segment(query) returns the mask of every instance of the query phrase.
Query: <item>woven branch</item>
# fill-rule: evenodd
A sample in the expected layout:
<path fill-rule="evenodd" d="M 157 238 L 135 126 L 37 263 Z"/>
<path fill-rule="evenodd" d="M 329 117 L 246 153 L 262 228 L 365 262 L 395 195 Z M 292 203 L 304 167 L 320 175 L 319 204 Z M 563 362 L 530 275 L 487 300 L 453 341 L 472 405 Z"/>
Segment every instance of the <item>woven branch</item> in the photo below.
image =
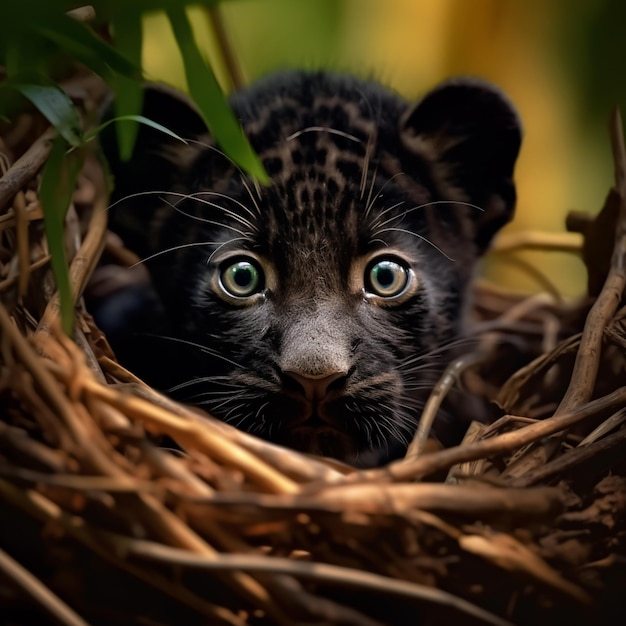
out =
<path fill-rule="evenodd" d="M 490 424 L 473 423 L 461 447 L 433 451 L 420 433 L 406 458 L 379 469 L 360 471 L 331 460 L 309 457 L 262 441 L 159 395 L 117 364 L 106 342 L 79 299 L 104 249 L 123 263 L 134 257 L 106 232 L 107 199 L 102 170 L 93 155 L 86 162 L 67 223 L 73 295 L 78 299 L 74 340 L 60 333 L 58 303 L 51 287 L 48 251 L 42 233 L 37 176 L 49 153 L 51 130 L 37 137 L 40 121 L 33 118 L 18 142 L 6 127 L 0 134 L 1 162 L 6 164 L 0 183 L 0 518 L 0 607 L 10 623 L 53 619 L 64 625 L 150 622 L 162 624 L 454 624 L 613 623 L 626 582 L 626 427 L 625 346 L 626 183 L 621 125 L 615 116 L 611 132 L 617 176 L 603 212 L 595 221 L 574 216 L 570 224 L 583 233 L 582 250 L 593 281 L 603 283 L 591 299 L 568 303 L 557 293 L 522 297 L 479 282 L 475 290 L 475 348 L 450 365 L 428 404 L 424 424 L 451 389 L 460 383 L 475 394 L 500 405 L 499 417 Z M 534 232 L 495 244 L 499 254 L 522 247 L 579 252 L 580 236 L 551 236 Z M 612 256 L 601 262 L 591 252 L 598 241 L 615 241 Z M 166 434 L 185 451 L 176 455 L 154 443 Z M 83 103 L 97 102 L 90 84 Z M 78 80 L 72 90 L 79 102 L 81 85 Z"/>

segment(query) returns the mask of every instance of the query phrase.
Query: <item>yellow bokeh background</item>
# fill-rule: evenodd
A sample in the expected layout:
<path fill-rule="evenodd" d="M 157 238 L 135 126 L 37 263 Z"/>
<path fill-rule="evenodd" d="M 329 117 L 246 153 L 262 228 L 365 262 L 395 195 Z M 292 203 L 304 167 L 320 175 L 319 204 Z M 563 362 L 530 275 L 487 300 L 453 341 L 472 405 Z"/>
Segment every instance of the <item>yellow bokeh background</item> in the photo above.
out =
<path fill-rule="evenodd" d="M 328 68 L 378 80 L 409 98 L 417 98 L 440 80 L 457 75 L 481 76 L 500 86 L 517 106 L 524 124 L 525 137 L 516 175 L 518 187 L 518 211 L 508 231 L 532 229 L 555 232 L 564 230 L 565 213 L 572 209 L 594 212 L 600 208 L 613 178 L 608 135 L 600 124 L 581 125 L 575 74 L 566 65 L 561 34 L 562 21 L 576 4 L 576 18 L 584 27 L 584 20 L 593 16 L 600 0 L 464 0 L 241 0 L 224 3 L 220 10 L 228 35 L 247 82 L 268 72 L 289 67 Z M 156 15 L 146 18 L 144 58 L 150 75 L 184 88 L 184 72 L 166 20 Z M 565 295 L 579 295 L 585 290 L 585 272 L 581 260 L 572 254 L 528 252 L 521 257 L 536 267 Z M 538 290 L 539 284 L 504 256 L 487 262 L 483 271 L 492 279 L 505 286 L 524 291 Z M 219 66 L 212 29 L 204 9 L 190 9 L 197 40 L 213 62 Z M 223 71 L 217 71 L 226 90 L 230 87 Z"/>

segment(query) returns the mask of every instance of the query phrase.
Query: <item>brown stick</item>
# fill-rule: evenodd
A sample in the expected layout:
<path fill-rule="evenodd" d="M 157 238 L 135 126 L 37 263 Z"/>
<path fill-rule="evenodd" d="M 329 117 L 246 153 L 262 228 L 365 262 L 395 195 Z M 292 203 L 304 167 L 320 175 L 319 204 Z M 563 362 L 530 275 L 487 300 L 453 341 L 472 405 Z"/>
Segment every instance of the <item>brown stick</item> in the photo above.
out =
<path fill-rule="evenodd" d="M 371 573 L 323 563 L 311 563 L 274 557 L 270 558 L 258 555 L 221 555 L 216 559 L 209 560 L 190 553 L 143 541 L 129 541 L 124 538 L 120 538 L 126 545 L 129 552 L 150 560 L 204 569 L 245 570 L 259 572 L 285 573 L 322 582 L 354 587 L 365 590 L 370 590 L 394 596 L 409 598 L 450 608 L 462 614 L 470 615 L 486 624 L 506 626 L 511 624 L 505 620 L 445 591 L 406 581 L 392 579 Z"/>
<path fill-rule="evenodd" d="M 66 604 L 54 594 L 34 576 L 2 550 L 0 548 L 0 571 L 3 571 L 7 578 L 22 589 L 51 616 L 57 621 L 65 626 L 88 626 L 88 624 Z"/>
<path fill-rule="evenodd" d="M 198 423 L 182 418 L 151 404 L 144 400 L 119 393 L 92 380 L 85 379 L 85 390 L 111 404 L 126 414 L 141 421 L 149 429 L 157 429 L 160 433 L 170 435 L 183 446 L 202 451 L 210 457 L 238 468 L 262 488 L 271 492 L 284 493 L 296 493 L 300 490 L 297 484 L 251 453 L 232 442 L 225 440 L 207 425 L 202 426 Z"/>
<path fill-rule="evenodd" d="M 94 168 L 93 182 L 99 192 L 94 206 L 90 224 L 86 235 L 77 253 L 70 264 L 69 272 L 72 291 L 72 298 L 75 303 L 81 295 L 97 263 L 103 248 L 108 218 L 107 209 L 107 196 L 105 190 L 105 184 L 103 172 L 98 168 Z M 49 334 L 52 326 L 58 322 L 60 315 L 60 302 L 58 292 L 53 297 L 49 302 L 42 316 L 37 328 L 37 333 L 44 333 Z"/>
<path fill-rule="evenodd" d="M 152 571 L 130 564 L 116 548 L 115 544 L 107 543 L 103 538 L 103 533 L 93 533 L 88 526 L 75 523 L 76 519 L 66 513 L 56 504 L 38 492 L 20 489 L 1 479 L 0 480 L 0 498 L 11 505 L 17 507 L 44 523 L 53 522 L 61 527 L 71 536 L 90 549 L 101 558 L 153 586 L 160 591 L 185 604 L 206 617 L 217 621 L 209 623 L 229 624 L 233 626 L 244 626 L 244 622 L 228 610 L 210 603 L 190 592 L 179 583 L 166 578 Z"/>
<path fill-rule="evenodd" d="M 513 451 L 527 444 L 561 431 L 602 411 L 619 408 L 626 402 L 626 387 L 621 387 L 610 394 L 588 403 L 582 407 L 568 413 L 540 421 L 513 432 L 507 433 L 466 446 L 459 446 L 428 455 L 412 461 L 398 461 L 384 468 L 360 472 L 343 478 L 346 483 L 372 480 L 390 480 L 395 481 L 418 480 L 429 474 L 448 469 L 453 465 Z"/>
<path fill-rule="evenodd" d="M 19 280 L 20 275 L 16 274 L 11 276 L 0 282 L 0 293 L 2 293 L 9 289 L 13 284 Z M 50 262 L 51 256 L 49 255 L 45 255 L 29 266 L 28 271 L 31 274 L 36 270 L 40 268 Z"/>
<path fill-rule="evenodd" d="M 13 328 L 9 316 L 0 304 L 0 324 L 13 343 L 17 354 L 45 390 L 66 427 L 70 429 L 74 439 L 79 444 L 75 452 L 86 468 L 121 480 L 135 482 L 128 474 L 124 465 L 120 463 L 112 449 L 106 451 L 104 434 L 96 430 L 91 420 L 86 417 L 85 406 L 73 402 L 61 393 L 61 387 L 51 374 L 42 364 L 43 360 L 37 356 L 19 332 Z M 126 504 L 159 538 L 166 538 L 169 543 L 210 556 L 215 554 L 214 549 L 203 540 L 155 498 L 145 494 L 137 493 L 130 496 Z M 235 573 L 230 582 L 255 605 L 263 607 L 273 615 L 276 623 L 286 623 L 279 611 L 269 603 L 263 588 L 257 581 L 242 573 Z M 68 367 L 73 383 L 80 385 L 87 381 L 101 387 L 91 376 L 90 372 L 83 365 L 84 371 Z M 80 351 L 65 335 L 59 335 L 56 339 L 62 343 L 70 358 Z M 64 352 L 59 348 L 58 356 Z"/>
<path fill-rule="evenodd" d="M 230 79 L 235 90 L 241 89 L 245 85 L 245 81 L 241 66 L 237 60 L 225 26 L 220 6 L 214 5 L 207 9 L 208 18 L 213 28 L 222 59 Z"/>
<path fill-rule="evenodd" d="M 247 516 L 254 511 L 260 521 L 267 511 L 282 512 L 296 511 L 342 513 L 346 511 L 377 515 L 393 515 L 404 516 L 410 511 L 423 510 L 488 521 L 492 521 L 514 516 L 515 522 L 542 521 L 552 520 L 563 508 L 561 492 L 554 488 L 539 487 L 523 490 L 472 484 L 454 485 L 435 483 L 364 483 L 323 486 L 314 492 L 294 496 L 284 495 L 269 495 L 246 492 L 232 494 L 224 493 L 214 493 L 204 499 L 195 500 L 188 505 L 194 515 L 207 514 L 202 505 L 210 507 L 218 519 L 226 506 L 232 507 L 228 514 L 245 511 Z M 186 508 L 185 498 L 181 498 L 181 507 Z"/>
<path fill-rule="evenodd" d="M 483 350 L 465 354 L 454 361 L 447 367 L 429 396 L 419 421 L 418 427 L 405 455 L 405 459 L 417 458 L 422 455 L 433 424 L 443 401 L 465 370 L 479 363 L 485 359 Z"/>
<path fill-rule="evenodd" d="M 551 480 L 561 476 L 566 472 L 574 470 L 581 471 L 581 468 L 593 463 L 593 468 L 596 472 L 610 468 L 615 462 L 624 457 L 624 452 L 626 448 L 626 430 L 622 429 L 617 432 L 589 445 L 575 448 L 569 451 L 548 463 L 528 472 L 510 483 L 514 487 L 523 488 L 538 484 L 544 484 Z"/>
<path fill-rule="evenodd" d="M 622 123 L 619 110 L 615 109 L 610 124 L 610 134 L 615 167 L 615 186 L 619 200 L 619 211 L 610 270 L 601 291 L 587 316 L 569 384 L 554 415 L 560 415 L 580 407 L 591 398 L 595 387 L 599 368 L 604 331 L 620 304 L 626 287 L 626 152 L 624 147 Z M 563 435 L 561 434 L 539 448 L 531 448 L 518 457 L 507 469 L 505 474 L 513 478 L 518 479 L 544 465 L 557 450 Z"/>
<path fill-rule="evenodd" d="M 557 233 L 551 233 L 529 230 L 511 233 L 501 233 L 497 236 L 490 251 L 501 253 L 507 253 L 519 250 L 537 250 L 551 252 L 566 252 L 580 254 L 582 249 L 582 238 L 576 233 L 561 232 Z"/>
<path fill-rule="evenodd" d="M 4 210 L 14 198 L 17 192 L 21 189 L 34 177 L 44 164 L 50 153 L 52 146 L 52 141 L 56 136 L 56 131 L 52 128 L 48 128 L 32 145 L 12 166 L 0 180 L 0 213 Z"/>
<path fill-rule="evenodd" d="M 610 134 L 615 166 L 615 187 L 619 195 L 620 205 L 611 268 L 602 290 L 590 311 L 585 324 L 580 346 L 569 385 L 555 414 L 563 414 L 580 406 L 591 398 L 595 384 L 599 365 L 603 333 L 621 301 L 626 285 L 626 152 L 624 144 L 621 116 L 616 108 L 611 119 Z"/>

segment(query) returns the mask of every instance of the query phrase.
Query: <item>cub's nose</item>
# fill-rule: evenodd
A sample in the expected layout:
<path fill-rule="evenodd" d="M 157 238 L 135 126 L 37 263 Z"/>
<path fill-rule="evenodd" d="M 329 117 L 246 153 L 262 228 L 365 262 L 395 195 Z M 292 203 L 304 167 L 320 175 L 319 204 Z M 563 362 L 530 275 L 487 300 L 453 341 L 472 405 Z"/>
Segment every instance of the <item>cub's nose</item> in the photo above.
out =
<path fill-rule="evenodd" d="M 283 383 L 285 388 L 303 395 L 309 402 L 319 401 L 325 398 L 331 391 L 336 390 L 338 391 L 344 388 L 349 372 L 344 371 L 316 376 L 310 376 L 291 371 L 283 372 Z"/>

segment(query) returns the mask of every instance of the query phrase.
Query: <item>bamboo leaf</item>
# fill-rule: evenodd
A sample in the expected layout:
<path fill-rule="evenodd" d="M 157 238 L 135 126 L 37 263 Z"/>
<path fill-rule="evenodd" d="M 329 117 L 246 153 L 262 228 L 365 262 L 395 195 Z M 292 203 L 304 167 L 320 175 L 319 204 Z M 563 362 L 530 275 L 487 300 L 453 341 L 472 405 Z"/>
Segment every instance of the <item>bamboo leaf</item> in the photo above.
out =
<path fill-rule="evenodd" d="M 49 40 L 55 43 L 66 52 L 87 66 L 110 83 L 114 81 L 114 71 L 123 76 L 139 80 L 143 77 L 140 68 L 98 37 L 84 25 L 61 12 L 57 12 L 51 9 L 44 11 L 42 17 L 35 17 L 29 28 Z"/>
<path fill-rule="evenodd" d="M 156 122 L 141 115 L 126 115 L 113 118 L 108 120 L 86 135 L 85 140 L 88 141 L 92 139 L 108 126 L 114 123 L 128 121 L 139 123 L 150 127 L 186 144 L 188 143 L 186 140 L 166 127 Z"/>
<path fill-rule="evenodd" d="M 113 82 L 114 72 L 137 79 L 141 79 L 141 70 L 99 37 L 84 24 L 67 15 L 62 8 L 65 3 L 51 0 L 8 0 L 0 2 L 0 60 L 4 56 L 12 57 L 10 48 L 17 45 L 20 58 L 18 68 L 13 61 L 11 65 L 13 70 L 24 68 L 26 64 L 33 66 L 33 53 L 29 54 L 31 41 L 37 43 L 37 52 L 42 49 L 37 38 L 42 38 L 54 44 L 75 59 L 82 62 L 109 82 Z"/>
<path fill-rule="evenodd" d="M 82 143 L 82 135 L 79 116 L 72 102 L 65 92 L 51 80 L 41 74 L 33 72 L 26 72 L 13 77 L 5 82 L 2 88 L 16 90 L 29 100 L 48 120 L 57 130 L 62 137 L 72 146 L 77 147 Z"/>
<path fill-rule="evenodd" d="M 250 145 L 240 125 L 235 118 L 210 66 L 204 59 L 195 42 L 190 24 L 183 3 L 168 5 L 167 14 L 172 26 L 176 40 L 182 55 L 189 92 L 199 109 L 210 131 L 221 146 L 235 162 L 262 183 L 267 184 L 269 179 L 260 160 Z"/>
<path fill-rule="evenodd" d="M 82 152 L 75 150 L 67 153 L 67 142 L 61 137 L 57 137 L 54 142 L 53 148 L 43 169 L 40 188 L 40 197 L 44 215 L 44 226 L 50 252 L 52 268 L 60 300 L 62 326 L 64 331 L 69 335 L 72 331 L 74 315 L 74 308 L 69 277 L 69 273 L 64 244 L 64 224 L 65 218 L 82 164 Z"/>
<path fill-rule="evenodd" d="M 126 161 L 130 159 L 139 129 L 138 123 L 132 122 L 133 117 L 141 113 L 143 98 L 143 90 L 141 85 L 138 81 L 122 76 L 118 76 L 115 82 L 116 97 L 114 106 L 118 118 L 124 117 L 132 123 L 115 125 L 121 161 Z M 136 2 L 126 2 L 122 10 L 115 11 L 112 22 L 114 28 L 116 48 L 131 62 L 138 67 L 141 65 L 141 59 L 143 36 L 141 10 Z"/>

